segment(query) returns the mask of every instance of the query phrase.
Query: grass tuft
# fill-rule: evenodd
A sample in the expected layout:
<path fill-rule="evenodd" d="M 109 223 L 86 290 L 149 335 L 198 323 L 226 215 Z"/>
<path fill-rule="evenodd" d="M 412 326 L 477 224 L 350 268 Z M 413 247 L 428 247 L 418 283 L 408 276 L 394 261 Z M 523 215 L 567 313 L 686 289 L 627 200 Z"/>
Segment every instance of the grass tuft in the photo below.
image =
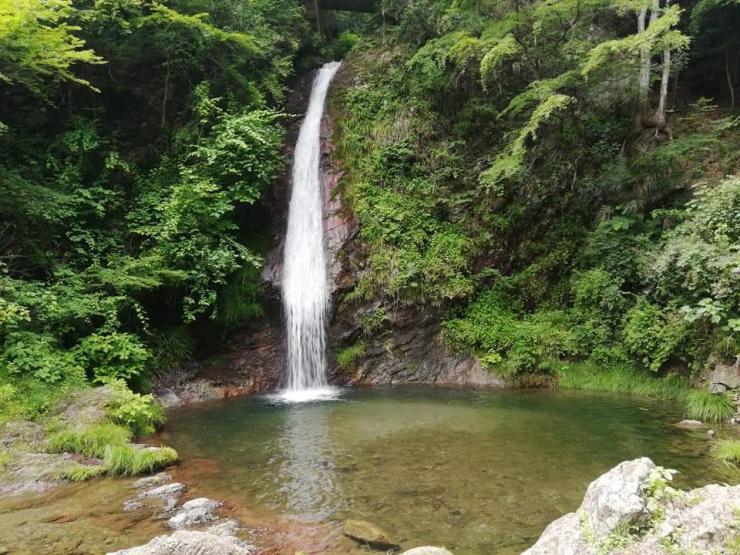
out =
<path fill-rule="evenodd" d="M 714 394 L 706 390 L 696 390 L 689 393 L 686 400 L 688 415 L 692 418 L 709 422 L 718 422 L 726 420 L 732 417 L 735 411 L 735 408 L 732 402 L 726 395 L 720 394 Z"/>
<path fill-rule="evenodd" d="M 364 355 L 366 348 L 365 341 L 357 341 L 357 342 L 335 353 L 336 360 L 340 367 L 347 370 L 352 364 L 352 363 Z"/>
<path fill-rule="evenodd" d="M 106 471 L 105 465 L 92 465 L 74 464 L 59 472 L 58 477 L 60 479 L 75 482 L 82 482 L 101 475 Z"/>
<path fill-rule="evenodd" d="M 144 448 L 138 449 L 131 445 L 109 445 L 105 453 L 105 469 L 109 474 L 119 476 L 131 476 L 144 473 L 148 473 L 176 462 L 178 458 L 177 452 L 173 449 L 168 447 L 150 448 Z"/>
<path fill-rule="evenodd" d="M 713 455 L 718 459 L 728 465 L 740 467 L 740 440 L 736 439 L 724 439 L 718 441 L 715 445 L 712 450 Z"/>
<path fill-rule="evenodd" d="M 55 433 L 49 438 L 47 447 L 50 452 L 57 453 L 67 452 L 81 454 L 88 457 L 104 457 L 107 446 L 127 444 L 131 439 L 132 435 L 130 431 L 123 427 L 112 423 L 104 423 L 80 432 L 68 429 Z"/>
<path fill-rule="evenodd" d="M 556 370 L 559 386 L 564 388 L 611 392 L 629 393 L 666 400 L 674 399 L 683 400 L 690 394 L 690 387 L 685 379 L 673 374 L 662 378 L 642 372 L 629 366 L 617 366 L 610 368 L 603 368 L 590 361 L 556 365 Z"/>

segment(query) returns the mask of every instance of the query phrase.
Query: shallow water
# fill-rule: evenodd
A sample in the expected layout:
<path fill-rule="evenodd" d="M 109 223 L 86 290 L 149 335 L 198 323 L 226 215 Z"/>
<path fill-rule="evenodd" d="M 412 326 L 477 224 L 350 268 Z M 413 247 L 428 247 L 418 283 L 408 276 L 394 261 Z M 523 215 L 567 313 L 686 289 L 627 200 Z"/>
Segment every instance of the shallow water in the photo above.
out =
<path fill-rule="evenodd" d="M 178 450 L 184 460 L 180 472 L 206 494 L 273 515 L 285 522 L 311 526 L 314 533 L 326 537 L 309 539 L 292 538 L 290 545 L 312 553 L 348 550 L 337 529 L 344 518 L 363 518 L 383 527 L 406 548 L 425 544 L 444 545 L 459 555 L 516 554 L 532 543 L 551 520 L 577 508 L 589 482 L 621 460 L 649 455 L 657 464 L 680 470 L 675 482 L 684 488 L 729 479 L 709 457 L 709 441 L 705 433 L 677 429 L 672 425 L 683 416 L 676 405 L 640 398 L 564 391 L 479 391 L 423 388 L 347 389 L 338 400 L 300 404 L 279 403 L 272 397 L 251 397 L 217 402 L 172 413 L 162 438 Z"/>

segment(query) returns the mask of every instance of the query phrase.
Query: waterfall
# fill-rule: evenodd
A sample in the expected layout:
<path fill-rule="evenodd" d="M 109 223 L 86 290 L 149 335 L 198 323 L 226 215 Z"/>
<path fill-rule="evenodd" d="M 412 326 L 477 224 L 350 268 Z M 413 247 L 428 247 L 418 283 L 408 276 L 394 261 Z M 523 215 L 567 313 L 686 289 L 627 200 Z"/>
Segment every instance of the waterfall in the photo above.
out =
<path fill-rule="evenodd" d="M 288 225 L 284 249 L 282 288 L 287 342 L 287 356 L 288 374 L 287 387 L 283 394 L 284 399 L 296 401 L 311 400 L 333 394 L 333 389 L 328 387 L 326 375 L 326 335 L 329 292 L 323 231 L 322 194 L 319 173 L 320 149 L 320 129 L 328 86 L 342 62 L 330 62 L 321 67 L 314 79 L 307 111 L 301 126 L 295 149 L 292 177 L 292 192 L 289 206 Z"/>

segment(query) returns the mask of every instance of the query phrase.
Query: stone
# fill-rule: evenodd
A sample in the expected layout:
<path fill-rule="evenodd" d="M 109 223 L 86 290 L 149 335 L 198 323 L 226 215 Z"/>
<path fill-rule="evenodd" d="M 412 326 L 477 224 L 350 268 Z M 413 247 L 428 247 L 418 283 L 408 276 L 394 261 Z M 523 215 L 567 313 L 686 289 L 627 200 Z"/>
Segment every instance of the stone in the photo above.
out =
<path fill-rule="evenodd" d="M 618 529 L 635 522 L 647 513 L 646 500 L 643 490 L 653 472 L 657 470 L 656 465 L 647 457 L 623 462 L 590 484 L 579 510 L 584 519 L 584 524 L 597 536 L 606 536 Z"/>
<path fill-rule="evenodd" d="M 370 522 L 359 520 L 346 520 L 343 524 L 343 534 L 348 537 L 361 544 L 379 550 L 393 550 L 400 549 L 400 545 L 392 540 L 389 535 L 383 530 Z"/>
<path fill-rule="evenodd" d="M 133 486 L 138 489 L 151 488 L 171 482 L 172 478 L 170 474 L 163 472 L 161 472 L 154 475 L 141 478 L 137 480 L 133 483 Z"/>
<path fill-rule="evenodd" d="M 727 391 L 740 389 L 740 361 L 732 365 L 720 364 L 716 364 L 709 370 L 705 374 L 710 391 L 714 393 L 723 393 Z"/>
<path fill-rule="evenodd" d="M 740 504 L 740 486 L 711 485 L 687 492 L 678 491 L 669 486 L 670 472 L 655 466 L 650 459 L 644 458 L 622 463 L 593 482 L 590 486 L 578 511 L 561 517 L 548 526 L 537 541 L 524 555 L 594 555 L 607 552 L 622 555 L 667 555 L 675 553 L 724 553 L 725 548 L 737 537 L 737 511 Z M 657 477 L 666 482 L 656 491 L 651 485 Z"/>
<path fill-rule="evenodd" d="M 446 549 L 441 547 L 429 546 L 421 546 L 403 552 L 401 555 L 453 555 L 453 553 Z"/>
<path fill-rule="evenodd" d="M 233 536 L 226 536 L 214 534 L 207 531 L 189 531 L 181 530 L 169 535 L 165 535 L 156 537 L 144 545 L 109 553 L 108 555 L 249 555 L 254 552 L 254 547 L 243 541 Z"/>
<path fill-rule="evenodd" d="M 123 510 L 126 512 L 130 512 L 140 510 L 144 508 L 144 504 L 137 500 L 127 500 L 123 502 Z"/>
<path fill-rule="evenodd" d="M 217 519 L 219 517 L 213 512 L 222 504 L 219 501 L 207 498 L 197 498 L 185 503 L 175 515 L 168 520 L 168 525 L 174 529 L 182 529 L 209 522 Z"/>
<path fill-rule="evenodd" d="M 177 482 L 173 483 L 167 484 L 143 491 L 139 493 L 139 498 L 164 497 L 180 496 L 185 491 L 186 487 L 184 484 Z"/>
<path fill-rule="evenodd" d="M 582 534 L 581 518 L 575 513 L 569 513 L 549 524 L 536 543 L 521 555 L 596 555 L 598 551 L 586 541 Z"/>
<path fill-rule="evenodd" d="M 695 428 L 702 427 L 703 423 L 701 421 L 690 419 L 686 419 L 680 421 L 675 424 L 676 427 L 685 428 Z"/>

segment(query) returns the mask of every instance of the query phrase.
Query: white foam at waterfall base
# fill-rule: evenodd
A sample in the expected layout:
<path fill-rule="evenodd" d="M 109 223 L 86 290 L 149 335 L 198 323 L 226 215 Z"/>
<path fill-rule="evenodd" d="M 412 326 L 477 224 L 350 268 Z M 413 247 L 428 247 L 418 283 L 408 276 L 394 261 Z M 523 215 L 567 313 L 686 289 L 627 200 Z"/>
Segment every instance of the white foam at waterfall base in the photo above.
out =
<path fill-rule="evenodd" d="M 329 288 L 323 230 L 321 183 L 319 173 L 320 151 L 320 129 L 328 86 L 342 62 L 330 62 L 321 67 L 314 78 L 308 108 L 300 130 L 295 149 L 287 232 L 284 249 L 282 289 L 287 345 L 287 385 L 281 396 L 285 401 L 298 402 L 336 398 L 339 390 L 327 384 L 327 318 L 329 306 Z"/>

